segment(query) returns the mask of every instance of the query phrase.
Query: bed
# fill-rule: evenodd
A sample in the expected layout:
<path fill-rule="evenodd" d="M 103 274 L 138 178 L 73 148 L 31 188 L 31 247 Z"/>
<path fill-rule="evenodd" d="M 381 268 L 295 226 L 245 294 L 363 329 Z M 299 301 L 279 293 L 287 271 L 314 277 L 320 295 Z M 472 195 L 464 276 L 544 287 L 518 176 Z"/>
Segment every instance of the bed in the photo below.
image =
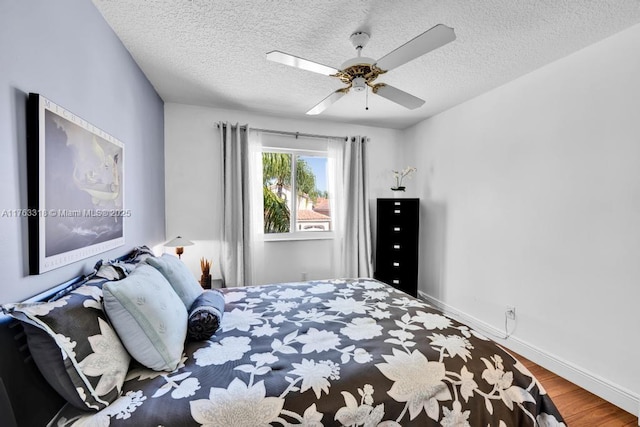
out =
<path fill-rule="evenodd" d="M 187 340 L 180 352 L 176 368 L 169 371 L 152 370 L 131 359 L 120 387 L 111 403 L 97 411 L 87 411 L 62 401 L 41 378 L 36 379 L 37 399 L 31 411 L 18 408 L 24 392 L 6 387 L 20 425 L 85 426 L 381 426 L 549 426 L 564 425 L 560 414 L 543 388 L 527 369 L 503 348 L 472 329 L 450 318 L 424 302 L 373 279 L 359 278 L 275 284 L 221 290 L 225 301 L 219 329 L 206 341 Z M 100 290 L 108 280 L 95 274 L 71 284 L 76 291 L 90 285 L 91 303 L 100 300 Z M 32 378 L 35 367 L 21 362 L 9 369 L 28 371 Z M 26 420 L 37 411 L 43 412 L 36 421 Z M 0 335 L 6 335 L 6 317 Z M 2 367 L 2 376 L 7 374 L 7 366 Z"/>

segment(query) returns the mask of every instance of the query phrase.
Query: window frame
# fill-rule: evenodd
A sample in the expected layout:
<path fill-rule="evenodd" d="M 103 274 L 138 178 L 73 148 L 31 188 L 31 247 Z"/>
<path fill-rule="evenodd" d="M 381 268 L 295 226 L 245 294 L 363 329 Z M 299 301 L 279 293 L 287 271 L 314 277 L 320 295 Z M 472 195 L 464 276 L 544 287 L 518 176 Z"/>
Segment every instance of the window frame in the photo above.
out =
<path fill-rule="evenodd" d="M 316 149 L 286 147 L 269 145 L 264 145 L 261 149 L 261 155 L 265 153 L 273 153 L 290 154 L 292 163 L 291 172 L 291 205 L 290 228 L 289 232 L 277 233 L 263 233 L 264 241 L 290 241 L 313 240 L 329 240 L 335 238 L 335 218 L 333 207 L 331 209 L 331 229 L 327 231 L 305 231 L 296 229 L 298 204 L 296 176 L 297 160 L 300 156 L 313 157 L 321 157 L 326 159 L 327 163 L 331 161 L 328 150 Z M 264 205 L 262 202 L 261 207 L 263 213 L 264 211 Z M 264 229 L 264 218 L 261 227 Z M 330 180 L 329 175 L 326 180 Z M 329 198 L 332 202 L 334 198 Z M 260 178 L 262 183 L 263 176 Z M 263 219 L 265 214 L 262 214 Z"/>

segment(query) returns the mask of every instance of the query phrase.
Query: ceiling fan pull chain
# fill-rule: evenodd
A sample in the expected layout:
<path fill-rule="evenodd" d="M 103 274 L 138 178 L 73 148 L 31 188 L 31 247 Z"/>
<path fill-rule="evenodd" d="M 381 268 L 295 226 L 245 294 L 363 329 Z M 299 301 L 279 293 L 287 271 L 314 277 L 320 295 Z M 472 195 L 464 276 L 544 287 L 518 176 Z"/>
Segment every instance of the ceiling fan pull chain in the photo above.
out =
<path fill-rule="evenodd" d="M 365 96 L 366 100 L 365 109 L 367 111 L 369 110 L 368 103 L 368 98 L 369 90 L 367 89 L 365 90 L 366 94 Z"/>

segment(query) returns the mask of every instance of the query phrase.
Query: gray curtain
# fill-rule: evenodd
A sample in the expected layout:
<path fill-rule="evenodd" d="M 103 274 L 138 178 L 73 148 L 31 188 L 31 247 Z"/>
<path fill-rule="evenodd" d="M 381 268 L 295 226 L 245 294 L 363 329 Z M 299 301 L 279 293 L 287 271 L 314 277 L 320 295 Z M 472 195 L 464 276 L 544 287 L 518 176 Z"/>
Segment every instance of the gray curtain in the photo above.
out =
<path fill-rule="evenodd" d="M 249 255 L 249 222 L 246 217 L 249 210 L 246 206 L 248 202 L 248 169 L 247 165 L 248 137 L 248 131 L 247 126 L 233 125 L 226 123 L 218 123 L 221 140 L 221 157 L 223 161 L 222 179 L 223 185 L 222 209 L 223 213 L 222 223 L 222 243 L 220 265 L 222 278 L 226 287 L 244 286 L 249 278 L 246 273 L 250 264 Z"/>
<path fill-rule="evenodd" d="M 367 164 L 366 145 L 367 138 L 363 136 L 349 137 L 345 143 L 343 155 L 344 179 L 343 216 L 344 214 L 343 246 L 342 255 L 344 262 L 343 268 L 345 277 L 372 277 L 373 273 L 369 200 L 368 193 L 369 189 Z"/>

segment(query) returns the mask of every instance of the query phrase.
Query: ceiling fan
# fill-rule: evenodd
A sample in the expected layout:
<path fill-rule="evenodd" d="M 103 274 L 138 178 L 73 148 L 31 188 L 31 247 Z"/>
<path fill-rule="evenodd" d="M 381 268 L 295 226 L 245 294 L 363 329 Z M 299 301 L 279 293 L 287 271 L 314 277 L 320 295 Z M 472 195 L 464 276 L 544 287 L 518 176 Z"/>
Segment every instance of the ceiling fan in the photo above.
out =
<path fill-rule="evenodd" d="M 371 58 L 361 56 L 361 52 L 371 37 L 366 32 L 355 32 L 349 37 L 357 52 L 357 57 L 348 60 L 338 69 L 279 51 L 272 51 L 267 54 L 267 59 L 276 62 L 340 79 L 346 86 L 335 91 L 312 108 L 305 114 L 314 115 L 319 114 L 340 99 L 352 89 L 357 92 L 365 91 L 369 86 L 372 92 L 409 109 L 415 109 L 423 105 L 425 101 L 406 92 L 384 83 L 374 83 L 378 76 L 387 72 L 452 41 L 456 38 L 453 29 L 442 24 L 438 24 L 387 54 L 377 61 Z"/>

